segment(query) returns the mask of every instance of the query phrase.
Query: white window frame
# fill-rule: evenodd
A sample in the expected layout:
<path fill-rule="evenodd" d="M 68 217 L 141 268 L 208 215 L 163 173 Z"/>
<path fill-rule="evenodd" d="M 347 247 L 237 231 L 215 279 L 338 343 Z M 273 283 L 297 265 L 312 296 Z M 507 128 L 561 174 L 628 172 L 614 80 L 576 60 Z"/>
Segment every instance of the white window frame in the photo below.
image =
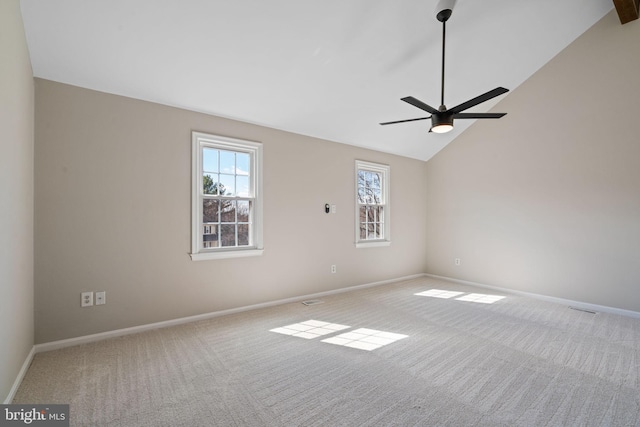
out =
<path fill-rule="evenodd" d="M 190 257 L 195 261 L 230 258 L 262 255 L 264 250 L 263 243 L 263 217 L 262 194 L 262 144 L 257 142 L 243 140 L 197 132 L 192 132 L 192 241 Z M 251 225 L 250 246 L 230 247 L 204 248 L 202 243 L 203 215 L 202 209 L 203 201 L 203 148 L 209 148 L 248 153 L 250 157 L 250 195 L 253 202 L 250 217 Z"/>
<path fill-rule="evenodd" d="M 390 224 L 391 220 L 390 207 L 390 166 L 382 164 L 369 162 L 356 159 L 355 164 L 355 244 L 356 248 L 366 248 L 386 246 L 390 246 L 391 242 Z M 360 219 L 359 215 L 361 204 L 358 198 L 358 176 L 360 170 L 370 171 L 380 173 L 382 177 L 381 190 L 382 192 L 380 205 L 383 206 L 384 220 L 382 229 L 383 235 L 383 239 L 360 239 Z"/>

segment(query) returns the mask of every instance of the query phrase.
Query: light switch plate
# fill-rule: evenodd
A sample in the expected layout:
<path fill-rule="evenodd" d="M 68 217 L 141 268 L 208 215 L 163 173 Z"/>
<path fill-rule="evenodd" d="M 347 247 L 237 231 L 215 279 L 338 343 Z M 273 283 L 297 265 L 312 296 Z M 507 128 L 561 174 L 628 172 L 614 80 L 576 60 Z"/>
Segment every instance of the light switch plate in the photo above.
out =
<path fill-rule="evenodd" d="M 102 305 L 106 304 L 106 291 L 99 291 L 101 292 L 96 292 L 95 297 L 95 305 Z"/>

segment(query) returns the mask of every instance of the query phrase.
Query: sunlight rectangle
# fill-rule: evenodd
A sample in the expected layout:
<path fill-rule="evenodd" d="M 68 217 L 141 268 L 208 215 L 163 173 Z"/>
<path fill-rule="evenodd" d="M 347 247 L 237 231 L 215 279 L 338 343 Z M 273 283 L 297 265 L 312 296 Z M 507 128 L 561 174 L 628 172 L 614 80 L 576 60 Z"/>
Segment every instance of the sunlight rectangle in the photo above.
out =
<path fill-rule="evenodd" d="M 505 298 L 504 296 L 493 295 L 479 294 L 472 293 L 456 299 L 456 300 L 488 304 L 491 304 Z"/>
<path fill-rule="evenodd" d="M 333 337 L 322 340 L 322 342 L 324 342 L 339 345 L 344 345 L 348 343 L 353 341 L 354 340 L 343 338 L 339 337 Z"/>
<path fill-rule="evenodd" d="M 272 329 L 269 331 L 281 334 L 293 336 L 306 339 L 311 339 L 337 332 L 338 331 L 350 328 L 349 326 L 321 321 L 311 319 L 306 321 L 281 327 Z"/>
<path fill-rule="evenodd" d="M 383 345 L 371 344 L 373 343 L 368 343 L 361 341 L 351 341 L 351 342 L 344 344 L 344 346 L 363 350 L 370 351 L 371 351 L 378 348 L 382 346 Z"/>
<path fill-rule="evenodd" d="M 375 336 L 367 336 L 363 338 L 359 341 L 374 344 L 385 345 L 389 344 L 395 341 L 395 339 L 383 338 Z"/>
<path fill-rule="evenodd" d="M 362 328 L 322 340 L 322 342 L 343 346 L 369 351 L 371 351 L 394 342 L 400 339 L 408 337 L 407 335 L 381 331 L 365 328 Z"/>
<path fill-rule="evenodd" d="M 430 289 L 432 290 L 424 291 L 419 293 L 413 294 L 419 296 L 425 296 L 430 297 L 447 299 L 455 297 L 464 294 L 464 292 L 450 291 L 435 289 Z"/>
<path fill-rule="evenodd" d="M 341 338 L 353 340 L 358 340 L 363 338 L 367 336 L 367 335 L 359 333 L 353 332 L 348 332 L 350 333 L 346 333 L 339 335 Z"/>

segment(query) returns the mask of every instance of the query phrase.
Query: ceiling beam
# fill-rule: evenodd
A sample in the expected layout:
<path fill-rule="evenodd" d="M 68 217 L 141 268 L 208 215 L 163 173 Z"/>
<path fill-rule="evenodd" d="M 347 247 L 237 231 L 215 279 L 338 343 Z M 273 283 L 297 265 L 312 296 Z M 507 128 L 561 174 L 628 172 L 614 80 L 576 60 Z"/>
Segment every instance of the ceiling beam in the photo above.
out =
<path fill-rule="evenodd" d="M 639 18 L 639 4 L 640 0 L 613 0 L 613 2 L 617 11 L 621 24 L 624 24 Z"/>

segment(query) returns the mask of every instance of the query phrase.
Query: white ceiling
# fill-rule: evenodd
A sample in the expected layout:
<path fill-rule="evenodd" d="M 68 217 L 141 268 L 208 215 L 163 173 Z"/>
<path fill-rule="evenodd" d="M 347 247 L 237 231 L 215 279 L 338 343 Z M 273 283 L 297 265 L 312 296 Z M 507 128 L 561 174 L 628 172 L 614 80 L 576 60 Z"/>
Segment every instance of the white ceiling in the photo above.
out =
<path fill-rule="evenodd" d="M 441 24 L 435 19 L 436 0 L 41 0 L 20 0 L 33 69 L 36 77 L 230 118 L 330 140 L 424 160 L 428 160 L 475 121 L 457 120 L 454 131 L 443 135 L 428 133 L 429 120 L 380 127 L 379 122 L 427 116 L 424 112 L 399 100 L 410 94 L 437 108 L 440 97 Z M 459 0 L 447 25 L 447 51 L 445 100 L 449 108 L 498 86 L 514 89 L 614 7 L 611 0 Z M 469 111 L 487 111 L 507 94 L 480 105 Z M 490 123 L 497 127 L 508 116 Z"/>

